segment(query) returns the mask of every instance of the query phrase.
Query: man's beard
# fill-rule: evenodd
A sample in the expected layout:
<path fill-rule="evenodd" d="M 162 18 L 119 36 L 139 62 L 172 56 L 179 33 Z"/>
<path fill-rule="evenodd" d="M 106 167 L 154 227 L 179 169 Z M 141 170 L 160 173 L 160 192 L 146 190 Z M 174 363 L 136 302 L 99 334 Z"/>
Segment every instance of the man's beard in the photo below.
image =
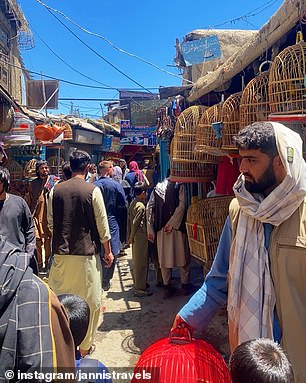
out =
<path fill-rule="evenodd" d="M 277 182 L 275 174 L 273 169 L 272 160 L 271 160 L 267 169 L 266 170 L 259 179 L 260 180 L 252 182 L 248 181 L 245 181 L 245 188 L 251 193 L 263 193 L 268 189 L 272 187 L 277 184 Z"/>

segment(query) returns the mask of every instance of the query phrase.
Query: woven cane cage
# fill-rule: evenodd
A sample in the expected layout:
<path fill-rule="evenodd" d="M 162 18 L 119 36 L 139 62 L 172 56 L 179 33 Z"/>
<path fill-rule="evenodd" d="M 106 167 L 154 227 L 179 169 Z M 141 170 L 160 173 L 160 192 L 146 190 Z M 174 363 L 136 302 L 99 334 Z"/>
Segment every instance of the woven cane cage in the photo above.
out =
<path fill-rule="evenodd" d="M 73 134 L 71 126 L 66 122 L 57 122 L 56 125 L 57 125 L 64 128 L 63 135 L 63 140 L 72 140 L 73 138 Z"/>
<path fill-rule="evenodd" d="M 269 108 L 268 91 L 269 73 L 268 71 L 258 75 L 248 83 L 242 94 L 240 102 L 240 129 L 255 122 L 266 121 L 268 120 Z"/>
<path fill-rule="evenodd" d="M 36 164 L 38 160 L 36 159 L 32 159 L 26 163 L 24 167 L 24 178 L 35 178 L 36 176 Z"/>
<path fill-rule="evenodd" d="M 239 111 L 240 103 L 242 92 L 238 92 L 229 96 L 223 104 L 221 112 L 222 130 L 222 144 L 221 148 L 225 151 L 236 151 L 237 149 L 232 140 L 233 136 L 237 134 L 239 130 Z"/>
<path fill-rule="evenodd" d="M 192 255 L 205 263 L 206 269 L 210 269 L 213 260 L 216 252 L 220 237 L 228 212 L 229 205 L 233 197 L 234 196 L 219 196 L 198 201 L 190 205 L 187 212 L 187 217 L 186 224 L 189 246 Z"/>
<path fill-rule="evenodd" d="M 64 159 L 62 157 L 54 156 L 49 158 L 48 159 L 47 161 L 49 166 L 50 172 L 50 174 L 60 176 L 61 178 L 62 174 L 62 164 L 64 163 Z"/>
<path fill-rule="evenodd" d="M 207 153 L 214 156 L 223 155 L 221 148 L 222 141 L 221 138 L 221 134 L 218 136 L 212 126 L 212 124 L 221 122 L 221 113 L 222 103 L 219 103 L 213 106 L 212 106 L 205 111 L 202 116 L 199 122 L 196 133 L 196 151 L 199 153 Z"/>
<path fill-rule="evenodd" d="M 200 156 L 196 154 L 195 149 L 196 128 L 201 117 L 206 108 L 202 106 L 192 106 L 183 111 L 179 116 L 177 120 L 173 137 L 170 148 L 170 178 L 175 181 L 192 182 L 204 182 L 212 179 L 214 175 L 214 167 L 211 165 L 217 162 L 214 157 L 204 154 Z"/>
<path fill-rule="evenodd" d="M 269 81 L 269 100 L 271 113 L 276 114 L 297 114 L 306 112 L 306 101 L 305 97 L 306 93 L 305 83 L 306 67 L 306 42 L 301 42 L 295 45 L 290 46 L 285 49 L 275 58 L 271 67 Z"/>
<path fill-rule="evenodd" d="M 22 166 L 16 161 L 11 159 L 6 163 L 5 167 L 9 170 L 10 176 L 10 181 L 21 181 L 23 177 L 23 170 Z"/>

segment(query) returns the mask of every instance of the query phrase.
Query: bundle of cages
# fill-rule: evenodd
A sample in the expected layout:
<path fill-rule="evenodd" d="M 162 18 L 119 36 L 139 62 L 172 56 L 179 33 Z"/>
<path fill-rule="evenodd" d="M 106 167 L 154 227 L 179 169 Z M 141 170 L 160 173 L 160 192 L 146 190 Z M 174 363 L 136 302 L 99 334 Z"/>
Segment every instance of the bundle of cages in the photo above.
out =
<path fill-rule="evenodd" d="M 250 81 L 245 88 L 242 94 L 240 102 L 240 109 L 239 113 L 240 117 L 240 129 L 241 129 L 255 122 L 267 121 L 270 110 L 269 107 L 268 90 L 269 74 L 269 70 L 260 74 Z"/>
<path fill-rule="evenodd" d="M 196 132 L 196 151 L 200 157 L 202 154 L 208 154 L 214 156 L 218 156 L 226 154 L 221 150 L 222 139 L 221 138 L 221 130 L 222 126 L 221 119 L 221 115 L 222 103 L 219 103 L 213 106 L 212 106 L 205 111 L 202 116 L 199 122 Z"/>
<path fill-rule="evenodd" d="M 233 142 L 233 137 L 238 133 L 239 129 L 239 111 L 240 103 L 242 92 L 238 92 L 229 96 L 223 104 L 221 111 L 222 131 L 222 140 L 221 149 L 226 152 L 237 152 L 237 149 Z"/>
<path fill-rule="evenodd" d="M 23 178 L 23 169 L 21 165 L 16 161 L 12 159 L 9 159 L 5 166 L 8 170 L 10 174 L 10 181 L 21 181 Z"/>
<path fill-rule="evenodd" d="M 32 179 L 36 177 L 36 164 L 38 160 L 33 158 L 26 163 L 24 167 L 24 178 L 28 179 Z"/>
<path fill-rule="evenodd" d="M 196 258 L 204 262 L 204 266 L 207 272 L 209 270 L 214 259 L 223 227 L 227 216 L 230 203 L 234 196 L 220 196 L 197 201 L 189 206 L 187 213 L 187 217 L 186 224 L 188 240 L 191 254 Z"/>
<path fill-rule="evenodd" d="M 62 157 L 54 156 L 49 158 L 48 158 L 47 162 L 48 162 L 50 173 L 51 175 L 55 175 L 59 177 L 62 177 L 62 166 L 64 162 L 64 160 Z"/>
<path fill-rule="evenodd" d="M 306 112 L 306 90 L 305 86 L 306 64 L 305 56 L 306 50 L 306 42 L 301 42 L 299 43 L 288 47 L 278 54 L 275 58 L 271 67 L 269 79 L 269 96 L 270 110 L 272 114 L 302 114 Z"/>
<path fill-rule="evenodd" d="M 216 158 L 205 153 L 202 155 L 198 155 L 195 151 L 195 145 L 196 129 L 199 121 L 206 107 L 202 106 L 192 106 L 183 111 L 179 116 L 176 123 L 173 140 L 172 138 L 170 149 L 170 178 L 172 181 L 189 182 L 204 182 L 212 180 L 214 176 L 214 165 L 218 162 Z"/>

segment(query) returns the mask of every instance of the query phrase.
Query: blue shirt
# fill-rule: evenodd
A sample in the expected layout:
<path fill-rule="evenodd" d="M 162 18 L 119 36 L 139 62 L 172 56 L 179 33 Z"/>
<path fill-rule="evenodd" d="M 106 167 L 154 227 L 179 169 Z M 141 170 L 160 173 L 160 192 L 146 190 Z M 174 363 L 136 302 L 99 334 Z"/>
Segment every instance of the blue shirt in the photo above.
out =
<path fill-rule="evenodd" d="M 89 357 L 82 358 L 80 353 L 81 352 L 77 351 L 76 356 L 76 365 L 78 376 L 77 382 L 88 383 L 92 382 L 101 383 L 112 383 L 111 375 L 108 370 L 99 360 L 88 358 Z M 95 380 L 91 379 L 91 375 L 89 374 L 94 374 L 96 378 Z"/>
<path fill-rule="evenodd" d="M 197 329 L 202 329 L 206 328 L 211 320 L 216 314 L 220 307 L 225 306 L 227 302 L 228 292 L 227 276 L 229 268 L 229 258 L 232 235 L 232 230 L 230 218 L 227 217 L 220 239 L 215 258 L 212 265 L 210 272 L 208 273 L 202 286 L 191 298 L 187 304 L 179 311 L 179 316 L 187 322 L 188 324 Z M 274 340 L 279 343 L 281 339 L 281 333 L 280 326 L 275 307 L 274 312 L 273 330 Z M 273 225 L 264 223 L 265 246 L 268 251 Z"/>
<path fill-rule="evenodd" d="M 110 241 L 112 252 L 115 256 L 119 253 L 120 249 L 120 239 L 118 222 L 120 215 L 120 209 L 126 209 L 126 199 L 124 191 L 121 185 L 113 179 L 108 177 L 100 177 L 99 180 L 94 182 L 95 186 L 99 187 L 102 193 L 105 205 L 111 237 Z"/>

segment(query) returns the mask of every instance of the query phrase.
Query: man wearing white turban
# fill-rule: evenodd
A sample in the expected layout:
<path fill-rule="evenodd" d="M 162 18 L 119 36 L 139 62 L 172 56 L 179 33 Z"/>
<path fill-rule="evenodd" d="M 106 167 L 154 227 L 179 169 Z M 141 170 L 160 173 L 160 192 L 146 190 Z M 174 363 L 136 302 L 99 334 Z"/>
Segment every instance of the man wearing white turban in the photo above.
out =
<path fill-rule="evenodd" d="M 287 353 L 294 371 L 295 383 L 306 382 L 305 358 L 306 352 L 306 165 L 303 157 L 302 140 L 298 134 L 279 123 L 257 122 L 241 130 L 234 139 L 241 157 L 240 174 L 233 188 L 236 197 L 230 205 L 229 214 L 222 233 L 213 265 L 202 286 L 179 312 L 174 322 L 174 326 L 183 321 L 192 328 L 205 328 L 220 306 L 227 304 L 230 347 L 232 351 L 242 342 L 252 339 L 264 337 L 280 342 Z"/>

